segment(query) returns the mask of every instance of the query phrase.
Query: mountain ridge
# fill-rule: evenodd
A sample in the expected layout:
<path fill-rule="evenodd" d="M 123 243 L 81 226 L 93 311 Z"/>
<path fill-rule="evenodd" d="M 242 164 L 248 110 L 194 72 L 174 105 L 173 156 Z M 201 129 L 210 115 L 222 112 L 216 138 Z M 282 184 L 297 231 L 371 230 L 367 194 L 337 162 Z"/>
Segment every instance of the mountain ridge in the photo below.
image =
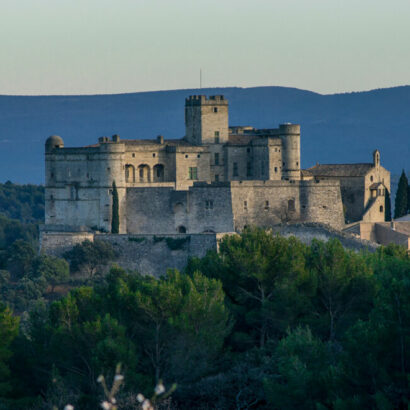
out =
<path fill-rule="evenodd" d="M 301 123 L 302 166 L 306 168 L 318 162 L 329 163 L 371 162 L 373 149 L 378 148 L 381 152 L 381 163 L 393 173 L 399 173 L 403 167 L 409 169 L 410 123 L 410 85 L 336 94 L 321 94 L 303 89 L 277 86 L 208 88 L 202 89 L 185 89 L 114 94 L 43 96 L 20 96 L 0 95 L 0 181 L 10 180 L 21 183 L 41 183 L 44 179 L 44 141 L 50 134 L 59 134 L 64 140 L 66 146 L 80 146 L 95 143 L 99 136 L 117 134 L 125 138 L 149 139 L 161 134 L 170 139 L 184 136 L 184 99 L 190 94 L 224 94 L 230 103 L 230 125 L 250 125 L 260 128 L 277 127 L 280 122 Z"/>

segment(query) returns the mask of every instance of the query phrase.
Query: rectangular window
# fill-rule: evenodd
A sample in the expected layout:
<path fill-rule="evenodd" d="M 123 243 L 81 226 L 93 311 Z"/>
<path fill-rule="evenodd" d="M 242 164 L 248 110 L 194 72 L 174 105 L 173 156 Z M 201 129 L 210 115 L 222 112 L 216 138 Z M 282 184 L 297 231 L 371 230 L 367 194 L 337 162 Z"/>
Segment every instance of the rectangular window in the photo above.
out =
<path fill-rule="evenodd" d="M 215 165 L 219 165 L 219 153 L 215 153 L 214 156 L 214 161 Z"/>
<path fill-rule="evenodd" d="M 205 203 L 205 208 L 208 210 L 213 209 L 213 200 L 206 200 Z"/>
<path fill-rule="evenodd" d="M 238 175 L 238 164 L 239 163 L 235 162 L 233 164 L 233 177 L 237 177 Z"/>
<path fill-rule="evenodd" d="M 219 176 L 217 173 L 215 176 L 215 182 L 219 182 Z"/>
<path fill-rule="evenodd" d="M 248 209 L 248 205 L 247 201 L 244 201 L 243 206 L 244 204 L 244 210 L 247 210 Z"/>
<path fill-rule="evenodd" d="M 189 179 L 192 180 L 197 180 L 198 178 L 197 167 L 189 167 Z"/>
<path fill-rule="evenodd" d="M 252 164 L 249 160 L 247 163 L 247 177 L 253 176 L 252 175 Z"/>
<path fill-rule="evenodd" d="M 213 110 L 214 113 L 217 113 L 218 112 L 218 108 L 216 107 L 214 107 Z"/>
<path fill-rule="evenodd" d="M 264 209 L 267 210 L 269 209 L 269 201 L 265 201 L 265 204 Z"/>
<path fill-rule="evenodd" d="M 214 134 L 214 138 L 215 144 L 219 144 L 220 140 L 220 133 L 219 131 L 215 131 Z"/>
<path fill-rule="evenodd" d="M 293 199 L 289 199 L 288 202 L 288 211 L 290 211 L 294 212 L 296 210 L 295 205 L 295 200 Z"/>
<path fill-rule="evenodd" d="M 277 173 L 278 169 L 276 166 L 274 169 L 275 173 Z"/>

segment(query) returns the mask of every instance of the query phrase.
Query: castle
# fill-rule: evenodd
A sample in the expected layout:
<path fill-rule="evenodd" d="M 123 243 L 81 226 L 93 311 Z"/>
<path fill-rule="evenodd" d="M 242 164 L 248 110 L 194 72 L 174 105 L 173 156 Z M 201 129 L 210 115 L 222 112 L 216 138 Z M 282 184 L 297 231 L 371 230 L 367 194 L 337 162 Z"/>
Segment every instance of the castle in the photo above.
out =
<path fill-rule="evenodd" d="M 60 136 L 50 136 L 45 145 L 46 179 L 45 225 L 42 232 L 77 232 L 86 229 L 101 232 L 111 232 L 113 182 L 115 182 L 119 200 L 119 234 L 163 235 L 237 232 L 250 225 L 268 227 L 287 222 L 314 222 L 326 224 L 336 229 L 342 229 L 346 223 L 360 220 L 384 221 L 384 190 L 390 190 L 390 173 L 380 165 L 380 153 L 376 150 L 373 154 L 373 161 L 365 164 L 319 164 L 306 170 L 301 170 L 300 145 L 300 126 L 295 124 L 282 124 L 276 129 L 258 129 L 247 126 L 228 126 L 228 101 L 222 96 L 191 96 L 185 100 L 185 136 L 178 140 L 167 140 L 160 136 L 153 140 L 125 140 L 116 135 L 111 138 L 101 136 L 96 144 L 77 148 L 66 148 Z"/>

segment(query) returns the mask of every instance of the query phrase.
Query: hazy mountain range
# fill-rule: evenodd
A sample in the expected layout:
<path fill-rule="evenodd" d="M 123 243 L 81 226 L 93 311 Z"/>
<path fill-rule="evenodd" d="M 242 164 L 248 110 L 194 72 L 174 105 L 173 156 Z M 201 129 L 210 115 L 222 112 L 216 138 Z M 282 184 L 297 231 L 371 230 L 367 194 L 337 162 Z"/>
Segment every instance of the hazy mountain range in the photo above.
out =
<path fill-rule="evenodd" d="M 224 94 L 230 103 L 230 125 L 250 125 L 260 128 L 277 127 L 279 123 L 288 122 L 301 124 L 302 167 L 309 167 L 317 162 L 330 163 L 370 162 L 374 148 L 381 150 L 381 163 L 395 174 L 400 173 L 402 168 L 410 169 L 410 86 L 342 94 L 323 95 L 308 91 L 282 87 L 192 89 L 110 95 L 80 96 L 0 96 L 0 181 L 10 180 L 21 183 L 42 183 L 44 179 L 44 141 L 50 134 L 59 134 L 64 140 L 66 146 L 80 146 L 95 143 L 99 136 L 109 136 L 115 133 L 124 138 L 154 138 L 161 133 L 166 138 L 181 138 L 184 134 L 184 98 L 193 94 Z"/>

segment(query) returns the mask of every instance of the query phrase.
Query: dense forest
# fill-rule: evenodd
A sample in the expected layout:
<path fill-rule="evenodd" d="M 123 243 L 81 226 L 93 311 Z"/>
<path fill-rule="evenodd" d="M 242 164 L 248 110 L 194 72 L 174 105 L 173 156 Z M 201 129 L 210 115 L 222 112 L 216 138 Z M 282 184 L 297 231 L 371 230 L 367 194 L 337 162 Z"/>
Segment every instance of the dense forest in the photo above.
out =
<path fill-rule="evenodd" d="M 158 279 L 135 272 L 127 272 L 115 264 L 116 256 L 111 246 L 100 242 L 79 244 L 60 259 L 37 254 L 35 225 L 42 218 L 35 218 L 33 213 L 9 214 L 21 222 L 2 215 L 2 247 L 0 263 L 0 409 L 63 409 L 68 403 L 79 409 L 115 408 L 110 390 L 113 379 L 116 405 L 120 409 L 149 409 L 145 395 L 160 409 L 408 409 L 410 393 L 410 258 L 404 249 L 396 246 L 380 247 L 375 253 L 346 251 L 337 240 L 326 242 L 314 241 L 308 246 L 293 238 L 284 238 L 259 229 L 249 228 L 240 235 L 225 237 L 220 244 L 219 252 L 209 252 L 203 259 L 191 259 L 183 273 L 171 269 L 165 277 Z M 11 189 L 15 203 L 14 210 L 24 198 Z"/>

